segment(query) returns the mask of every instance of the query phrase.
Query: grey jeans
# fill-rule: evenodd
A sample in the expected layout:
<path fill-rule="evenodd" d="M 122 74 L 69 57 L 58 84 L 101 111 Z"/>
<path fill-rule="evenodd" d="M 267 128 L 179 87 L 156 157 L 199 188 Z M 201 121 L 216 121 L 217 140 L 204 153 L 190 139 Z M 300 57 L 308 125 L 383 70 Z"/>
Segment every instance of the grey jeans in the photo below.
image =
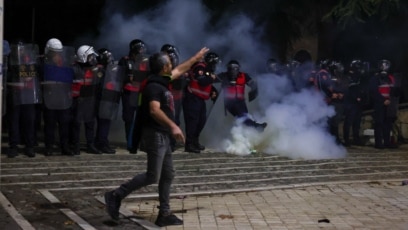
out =
<path fill-rule="evenodd" d="M 145 186 L 158 182 L 159 197 L 160 205 L 160 212 L 166 212 L 170 211 L 169 199 L 170 193 L 170 189 L 175 173 L 173 166 L 172 154 L 169 134 L 156 131 L 148 128 L 143 130 L 141 142 L 143 149 L 147 154 L 147 172 L 139 174 L 135 176 L 130 180 L 120 185 L 121 186 L 114 191 L 123 199 L 132 192 Z"/>

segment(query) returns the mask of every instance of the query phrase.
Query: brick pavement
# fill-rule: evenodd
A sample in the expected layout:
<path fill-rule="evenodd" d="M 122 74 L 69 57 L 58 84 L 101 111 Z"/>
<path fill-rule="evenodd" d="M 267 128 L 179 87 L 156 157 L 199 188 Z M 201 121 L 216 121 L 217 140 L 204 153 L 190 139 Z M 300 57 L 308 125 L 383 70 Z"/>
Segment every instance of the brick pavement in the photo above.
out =
<path fill-rule="evenodd" d="M 182 226 L 172 226 L 165 229 L 302 229 L 408 229 L 408 207 L 408 186 L 401 186 L 401 180 L 406 178 L 397 177 L 375 180 L 357 178 L 353 181 L 327 181 L 305 183 L 301 184 L 295 181 L 289 185 L 271 185 L 260 186 L 254 189 L 249 188 L 233 189 L 224 193 L 219 191 L 214 192 L 210 191 L 195 194 L 177 195 L 171 199 L 172 208 L 186 223 Z M 149 198 L 148 194 L 141 194 L 135 193 L 124 200 L 121 212 L 128 216 L 133 215 L 143 218 L 147 221 L 153 222 L 157 214 L 157 199 L 153 196 Z M 27 230 L 32 228 L 26 218 L 27 211 L 19 209 L 14 210 L 13 205 L 21 205 L 21 201 L 11 200 L 11 206 L 5 198 L 0 199 L 2 205 L 0 209 L 0 228 L 9 230 L 20 229 Z M 75 220 L 63 229 L 134 229 L 138 226 L 126 224 L 131 228 L 124 228 L 123 225 L 109 227 L 100 224 L 108 219 L 104 210 L 91 210 L 76 210 L 76 214 L 80 217 L 86 216 L 87 212 L 94 212 L 92 218 L 85 218 L 85 223 L 81 227 Z M 60 159 L 90 160 L 96 157 L 104 160 L 113 159 L 126 161 L 127 153 L 120 152 L 115 156 L 98 156 L 86 154 L 73 158 L 62 158 Z M 408 160 L 403 152 L 407 150 L 408 146 L 399 149 L 400 154 L 390 154 L 403 165 L 407 165 Z M 75 190 L 71 192 L 69 191 L 53 192 L 60 199 L 68 198 L 63 193 L 81 194 Z M 394 163 L 395 167 L 387 171 L 394 172 L 406 173 L 406 168 Z M 89 199 L 93 196 L 88 196 L 86 202 L 98 202 L 103 206 L 97 194 L 102 194 L 96 190 L 88 193 L 95 194 L 95 201 Z M 366 153 L 372 151 L 371 147 L 354 150 L 354 151 Z M 40 163 L 46 158 L 40 155 L 33 160 Z M 9 160 L 2 155 L 2 164 L 17 161 Z M 50 164 L 56 159 L 60 161 L 57 155 L 46 163 Z M 117 182 L 104 182 L 108 186 L 117 185 Z M 151 223 L 143 226 L 147 229 L 153 229 Z M 372 153 L 373 157 L 384 156 L 380 153 Z M 7 191 L 8 187 L 2 186 L 2 191 Z M 67 204 L 72 205 L 71 209 L 75 210 L 76 204 Z M 372 168 L 381 173 L 380 168 Z M 92 223 L 88 228 L 84 227 L 88 223 Z M 20 160 L 25 160 L 25 156 L 21 156 Z M 49 227 L 45 229 L 60 229 Z M 356 159 L 361 160 L 360 154 Z M 367 164 L 373 164 L 372 160 Z M 343 165 L 341 170 L 345 170 Z"/>
<path fill-rule="evenodd" d="M 229 230 L 260 229 L 347 229 L 408 229 L 408 186 L 401 186 L 401 181 L 390 181 L 370 182 L 338 183 L 328 183 L 324 185 L 312 185 L 301 187 L 278 188 L 269 190 L 252 192 L 239 192 L 235 193 L 201 196 L 188 196 L 183 199 L 171 199 L 171 205 L 178 215 L 184 219 L 184 225 L 167 227 L 168 230 L 222 229 Z M 140 201 L 130 200 L 123 203 L 123 208 L 131 211 L 153 222 L 157 212 L 155 208 L 159 203 L 155 200 L 146 200 Z"/>

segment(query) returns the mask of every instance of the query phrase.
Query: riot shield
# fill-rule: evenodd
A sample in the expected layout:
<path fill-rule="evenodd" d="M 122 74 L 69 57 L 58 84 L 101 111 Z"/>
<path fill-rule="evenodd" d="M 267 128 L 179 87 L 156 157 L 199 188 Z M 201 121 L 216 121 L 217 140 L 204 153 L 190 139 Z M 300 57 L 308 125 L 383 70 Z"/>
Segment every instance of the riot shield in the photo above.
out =
<path fill-rule="evenodd" d="M 84 122 L 88 122 L 94 120 L 96 116 L 96 106 L 97 100 L 96 96 L 98 91 L 98 86 L 101 76 L 102 78 L 103 73 L 102 69 L 97 67 L 92 67 L 90 68 L 86 68 L 84 72 L 84 78 L 79 80 L 83 82 L 83 83 L 80 89 L 80 94 L 78 99 L 77 118 L 76 116 L 77 121 Z M 73 81 L 78 81 L 77 79 Z"/>
<path fill-rule="evenodd" d="M 111 64 L 106 67 L 106 69 L 102 88 L 101 95 L 101 99 L 99 103 L 99 112 L 98 110 L 99 117 L 103 119 L 114 120 L 117 118 L 119 106 L 120 98 L 121 91 L 123 83 L 124 68 L 115 64 Z"/>
<path fill-rule="evenodd" d="M 9 75 L 7 80 L 7 84 L 11 101 L 13 105 L 30 104 L 34 104 L 41 103 L 41 92 L 38 74 L 38 65 L 37 61 L 38 55 L 38 46 L 35 44 L 11 44 L 10 63 L 10 68 Z"/>
<path fill-rule="evenodd" d="M 42 82 L 43 90 L 43 98 L 45 106 L 49 109 L 56 110 L 61 110 L 68 109 L 72 104 L 72 95 L 71 88 L 74 76 L 74 72 L 72 66 L 74 59 L 75 51 L 73 47 L 64 47 L 63 50 L 58 52 L 54 51 L 50 51 L 45 55 L 44 60 L 44 81 Z"/>
<path fill-rule="evenodd" d="M 129 102 L 130 106 L 135 107 L 139 106 L 138 105 L 139 95 L 140 88 L 141 90 L 142 82 L 145 81 L 147 79 L 148 73 L 147 71 L 135 71 L 133 74 L 133 78 L 131 82 L 132 86 L 139 89 L 137 92 L 133 91 L 130 92 Z"/>

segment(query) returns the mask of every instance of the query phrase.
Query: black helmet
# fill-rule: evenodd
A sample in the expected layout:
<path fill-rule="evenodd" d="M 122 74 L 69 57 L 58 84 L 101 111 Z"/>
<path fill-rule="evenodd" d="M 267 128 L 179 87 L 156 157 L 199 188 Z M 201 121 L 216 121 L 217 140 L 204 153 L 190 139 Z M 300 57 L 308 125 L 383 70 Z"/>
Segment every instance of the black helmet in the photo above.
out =
<path fill-rule="evenodd" d="M 169 54 L 171 53 L 175 53 L 175 54 L 179 55 L 179 51 L 178 50 L 174 45 L 168 44 L 164 44 L 161 48 L 161 50 L 159 51 L 165 52 Z"/>
<path fill-rule="evenodd" d="M 338 75 L 343 73 L 344 71 L 344 67 L 342 63 L 338 61 L 331 61 L 328 66 L 328 69 L 330 73 L 334 76 L 338 76 Z"/>
<path fill-rule="evenodd" d="M 349 71 L 353 72 L 354 73 L 361 73 L 363 66 L 363 64 L 361 60 L 357 59 L 352 61 L 351 60 Z"/>
<path fill-rule="evenodd" d="M 351 61 L 348 72 L 348 77 L 351 83 L 355 84 L 360 82 L 361 75 L 364 73 L 363 63 L 361 60 L 357 59 Z"/>
<path fill-rule="evenodd" d="M 378 68 L 380 72 L 388 72 L 391 66 L 391 62 L 389 60 L 383 59 L 379 61 L 378 62 Z"/>
<path fill-rule="evenodd" d="M 322 59 L 319 61 L 319 65 L 320 69 L 324 69 L 328 70 L 329 68 L 330 63 L 331 63 L 329 59 Z"/>
<path fill-rule="evenodd" d="M 142 40 L 138 39 L 134 39 L 129 43 L 129 47 L 130 53 L 135 54 L 144 54 L 146 51 L 146 46 L 144 42 Z"/>
<path fill-rule="evenodd" d="M 112 54 L 109 50 L 105 48 L 102 48 L 97 51 L 99 56 L 97 57 L 98 61 L 98 63 L 103 65 L 105 66 L 109 64 L 114 62 L 114 58 Z"/>
<path fill-rule="evenodd" d="M 279 64 L 277 60 L 273 58 L 269 58 L 271 59 L 268 59 L 266 65 L 267 63 L 267 68 L 268 72 L 272 73 L 276 73 L 275 74 L 279 72 Z"/>
<path fill-rule="evenodd" d="M 207 64 L 216 64 L 220 63 L 220 61 L 219 57 L 216 53 L 212 52 L 210 52 L 206 54 L 204 59 Z"/>
<path fill-rule="evenodd" d="M 240 71 L 240 65 L 238 61 L 236 60 L 230 60 L 227 64 L 227 70 L 228 78 L 230 82 L 231 83 L 235 84 L 236 82 L 236 80 Z"/>
<path fill-rule="evenodd" d="M 227 67 L 228 69 L 237 68 L 239 69 L 240 67 L 240 65 L 238 61 L 236 60 L 230 60 L 227 65 Z"/>
<path fill-rule="evenodd" d="M 166 52 L 168 54 L 171 60 L 173 68 L 176 67 L 179 63 L 179 54 L 178 50 L 174 45 L 168 44 L 164 44 L 161 48 L 161 50 L 159 51 Z"/>
<path fill-rule="evenodd" d="M 299 61 L 295 60 L 290 60 L 288 64 L 288 67 L 292 70 L 294 70 L 300 67 L 301 63 Z"/>
<path fill-rule="evenodd" d="M 216 69 L 217 63 L 218 65 L 221 61 L 219 57 L 216 53 L 212 52 L 210 52 L 205 55 L 204 59 L 207 64 L 211 69 L 213 71 L 217 70 Z"/>

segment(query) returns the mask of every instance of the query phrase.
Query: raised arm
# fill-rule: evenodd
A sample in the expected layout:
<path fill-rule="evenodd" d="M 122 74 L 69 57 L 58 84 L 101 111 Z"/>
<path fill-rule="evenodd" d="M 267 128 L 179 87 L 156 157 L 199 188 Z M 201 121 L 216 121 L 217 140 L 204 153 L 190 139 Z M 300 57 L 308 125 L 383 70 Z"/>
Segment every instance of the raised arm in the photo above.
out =
<path fill-rule="evenodd" d="M 188 71 L 193 64 L 201 60 L 204 56 L 209 50 L 209 49 L 210 48 L 204 47 L 194 55 L 187 60 L 182 63 L 176 67 L 172 70 L 172 78 L 173 80 L 178 78 L 187 71 Z"/>

